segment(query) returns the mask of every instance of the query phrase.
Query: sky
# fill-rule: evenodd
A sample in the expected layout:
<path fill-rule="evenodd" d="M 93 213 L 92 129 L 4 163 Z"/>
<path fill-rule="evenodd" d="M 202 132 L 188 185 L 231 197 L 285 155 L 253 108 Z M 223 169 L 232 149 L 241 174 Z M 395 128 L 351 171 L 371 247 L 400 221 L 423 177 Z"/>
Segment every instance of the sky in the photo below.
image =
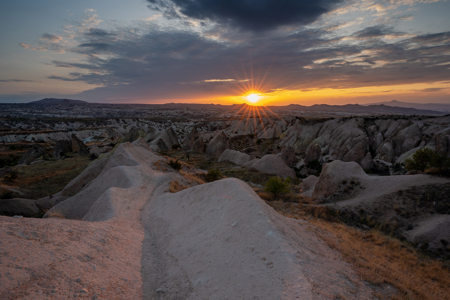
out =
<path fill-rule="evenodd" d="M 0 1 L 0 102 L 6 103 L 34 101 L 49 97 L 76 99 L 100 103 L 157 103 L 180 102 L 225 104 L 242 103 L 273 105 L 299 104 L 303 105 L 322 104 L 375 103 L 394 100 L 421 103 L 450 103 L 450 1 L 442 0 L 149 0 L 79 0 L 75 1 L 55 0 Z"/>

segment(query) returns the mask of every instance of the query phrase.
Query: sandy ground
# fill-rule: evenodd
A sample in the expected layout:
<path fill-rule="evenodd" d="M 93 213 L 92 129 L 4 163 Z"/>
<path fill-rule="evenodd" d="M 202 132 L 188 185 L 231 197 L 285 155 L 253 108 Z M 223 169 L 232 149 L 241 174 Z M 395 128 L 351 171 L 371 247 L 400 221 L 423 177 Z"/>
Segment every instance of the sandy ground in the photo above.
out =
<path fill-rule="evenodd" d="M 0 299 L 60 299 L 73 298 L 102 299 L 142 299 L 142 285 L 140 273 L 141 250 L 143 237 L 143 231 L 132 230 L 123 224 L 117 225 L 112 222 L 88 222 L 55 218 L 43 219 L 21 219 L 10 217 L 0 217 Z"/>

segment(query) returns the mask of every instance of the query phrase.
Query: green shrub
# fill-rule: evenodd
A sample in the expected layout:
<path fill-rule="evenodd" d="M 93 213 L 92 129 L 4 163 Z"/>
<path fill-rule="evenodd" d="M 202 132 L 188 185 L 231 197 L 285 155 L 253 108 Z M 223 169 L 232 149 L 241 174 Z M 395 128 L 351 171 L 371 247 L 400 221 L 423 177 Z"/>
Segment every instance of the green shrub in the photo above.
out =
<path fill-rule="evenodd" d="M 445 155 L 446 154 L 441 155 L 435 152 L 431 159 L 430 163 L 430 167 L 439 169 L 441 171 L 450 168 L 450 158 Z"/>
<path fill-rule="evenodd" d="M 407 159 L 405 162 L 405 166 L 406 170 L 410 171 L 412 170 L 421 171 L 425 171 L 425 169 L 430 167 L 430 163 L 435 153 L 434 151 L 428 148 L 422 148 L 414 153 L 412 159 Z"/>
<path fill-rule="evenodd" d="M 212 182 L 217 180 L 223 177 L 219 169 L 209 169 L 207 174 L 205 176 L 206 181 L 208 182 Z"/>
<path fill-rule="evenodd" d="M 265 191 L 273 194 L 275 198 L 279 195 L 281 194 L 288 193 L 289 191 L 290 183 L 289 185 L 290 180 L 289 179 L 283 180 L 282 178 L 278 177 L 271 177 L 266 183 L 265 187 Z"/>
<path fill-rule="evenodd" d="M 176 160 L 170 160 L 168 163 L 169 166 L 176 170 L 180 170 L 181 168 L 181 164 L 178 159 Z"/>
<path fill-rule="evenodd" d="M 443 155 L 438 154 L 437 152 L 431 149 L 427 148 L 422 148 L 414 153 L 412 159 L 407 159 L 405 162 L 405 166 L 406 170 L 410 171 L 414 170 L 423 172 L 427 169 L 432 168 L 436 168 L 440 170 L 448 169 L 450 166 L 450 159 L 445 154 Z"/>

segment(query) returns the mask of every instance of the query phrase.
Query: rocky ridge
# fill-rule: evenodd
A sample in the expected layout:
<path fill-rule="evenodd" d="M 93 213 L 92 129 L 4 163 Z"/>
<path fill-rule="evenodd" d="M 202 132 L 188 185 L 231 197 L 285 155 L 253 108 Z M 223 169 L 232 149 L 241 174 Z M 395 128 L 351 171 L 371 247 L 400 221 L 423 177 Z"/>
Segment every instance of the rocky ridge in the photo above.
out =
<path fill-rule="evenodd" d="M 67 186 L 60 194 L 69 197 L 51 208 L 41 220 L 0 217 L 4 230 L 0 231 L 2 255 L 1 262 L 5 272 L 9 274 L 0 287 L 1 298 L 18 297 L 64 297 L 68 295 L 130 299 L 180 298 L 187 299 L 224 299 L 257 296 L 262 299 L 321 299 L 346 296 L 367 299 L 373 298 L 370 289 L 342 259 L 338 253 L 330 248 L 310 230 L 311 224 L 282 217 L 260 199 L 249 186 L 237 179 L 226 179 L 189 188 L 177 193 L 169 193 L 170 182 L 177 181 L 186 186 L 197 184 L 167 166 L 164 158 L 154 153 L 141 138 L 132 143 L 123 143 L 107 158 L 99 159 Z M 28 257 L 19 264 L 12 256 Z M 57 275 L 58 281 L 40 279 Z M 22 289 L 22 282 L 28 277 L 27 289 Z M 38 250 L 42 242 L 46 243 L 44 250 Z M 29 249 L 26 255 L 22 249 Z"/>

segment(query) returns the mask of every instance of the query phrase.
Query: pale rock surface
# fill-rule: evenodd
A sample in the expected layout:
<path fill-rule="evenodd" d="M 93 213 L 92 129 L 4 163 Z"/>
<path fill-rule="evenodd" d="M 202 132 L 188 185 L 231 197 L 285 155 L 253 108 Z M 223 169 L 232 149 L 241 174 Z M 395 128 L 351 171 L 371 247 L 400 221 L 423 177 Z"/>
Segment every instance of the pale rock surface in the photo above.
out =
<path fill-rule="evenodd" d="M 159 152 L 171 149 L 173 145 L 179 145 L 179 142 L 176 134 L 172 127 L 167 128 L 161 131 L 157 131 L 149 133 L 144 139 L 145 141 L 149 143 L 151 149 L 156 152 Z"/>
<path fill-rule="evenodd" d="M 207 147 L 206 152 L 207 157 L 211 159 L 215 159 L 219 158 L 222 153 L 227 149 L 229 148 L 228 139 L 224 132 L 223 131 L 219 131 L 216 135 L 209 143 Z"/>
<path fill-rule="evenodd" d="M 269 154 L 264 156 L 260 159 L 256 159 L 252 160 L 242 166 L 244 167 L 258 171 L 264 173 L 277 175 L 286 178 L 288 177 L 295 178 L 295 171 L 287 166 L 281 158 L 274 154 Z"/>
<path fill-rule="evenodd" d="M 311 175 L 306 178 L 302 180 L 301 185 L 300 185 L 302 189 L 302 194 L 303 196 L 312 197 L 315 187 L 315 186 L 319 180 L 319 178 L 318 177 L 314 175 Z"/>
<path fill-rule="evenodd" d="M 393 144 L 395 145 L 394 150 L 395 155 L 398 156 L 418 146 L 421 140 L 422 136 L 419 128 L 417 124 L 414 124 L 400 131 L 393 139 Z"/>
<path fill-rule="evenodd" d="M 218 162 L 227 161 L 240 166 L 246 163 L 250 160 L 250 156 L 247 154 L 237 151 L 229 149 L 226 149 L 221 155 L 218 160 Z"/>
<path fill-rule="evenodd" d="M 387 140 L 380 146 L 377 152 L 377 154 L 375 158 L 392 163 L 393 160 L 395 155 L 392 141 L 391 140 Z"/>
<path fill-rule="evenodd" d="M 143 215 L 146 232 L 143 249 L 143 260 L 151 263 L 144 265 L 143 274 L 145 299 L 157 299 L 159 290 L 167 299 L 326 299 L 344 295 L 360 299 L 369 297 L 367 290 L 354 276 L 330 248 L 317 238 L 310 230 L 307 222 L 297 221 L 281 216 L 262 201 L 248 185 L 237 179 L 226 179 L 194 187 L 175 194 L 167 194 L 157 197 L 147 205 Z M 355 295 L 349 291 L 354 288 Z"/>
<path fill-rule="evenodd" d="M 133 127 L 132 127 L 130 131 L 126 134 L 122 140 L 122 142 L 133 142 L 139 138 L 141 137 L 145 137 L 146 136 L 146 132 L 139 128 L 135 126 Z"/>
<path fill-rule="evenodd" d="M 347 179 L 354 178 L 363 178 L 368 176 L 358 164 L 354 162 L 344 162 L 337 160 L 330 163 L 325 164 L 323 167 L 318 181 L 314 188 L 313 197 L 320 198 L 318 199 L 326 198 L 334 194 L 337 190 L 342 181 Z"/>
<path fill-rule="evenodd" d="M 434 249 L 442 247 L 441 240 L 445 240 L 450 243 L 450 215 L 434 215 L 419 222 L 415 228 L 409 231 L 406 231 L 404 235 L 406 236 L 407 240 L 413 243 L 425 243 L 429 244 L 428 249 Z"/>
<path fill-rule="evenodd" d="M 372 156 L 370 152 L 367 152 L 366 156 L 362 159 L 360 163 L 361 167 L 365 170 L 370 170 L 373 166 L 373 161 Z"/>

